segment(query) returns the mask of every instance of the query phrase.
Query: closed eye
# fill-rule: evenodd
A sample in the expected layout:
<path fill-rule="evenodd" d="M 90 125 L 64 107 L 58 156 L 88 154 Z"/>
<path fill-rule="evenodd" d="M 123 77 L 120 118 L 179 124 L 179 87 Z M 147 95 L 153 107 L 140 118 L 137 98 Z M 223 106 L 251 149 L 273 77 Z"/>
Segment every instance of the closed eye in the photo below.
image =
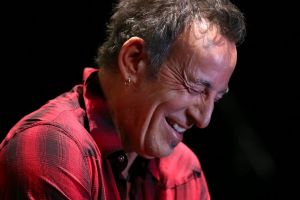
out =
<path fill-rule="evenodd" d="M 189 93 L 193 95 L 197 95 L 202 94 L 200 95 L 204 94 L 205 90 L 205 87 L 201 86 L 195 86 L 187 85 L 185 86 Z"/>

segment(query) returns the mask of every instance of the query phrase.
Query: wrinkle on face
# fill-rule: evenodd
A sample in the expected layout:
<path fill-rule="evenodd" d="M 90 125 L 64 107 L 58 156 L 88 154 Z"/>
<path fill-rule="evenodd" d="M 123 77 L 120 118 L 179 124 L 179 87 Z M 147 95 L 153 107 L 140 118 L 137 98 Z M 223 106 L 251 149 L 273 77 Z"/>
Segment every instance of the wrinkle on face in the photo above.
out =
<path fill-rule="evenodd" d="M 169 155 L 180 140 L 176 139 L 174 130 L 174 123 L 187 129 L 194 124 L 200 128 L 204 128 L 208 125 L 214 106 L 215 101 L 222 97 L 228 88 L 228 82 L 235 67 L 236 59 L 236 50 L 235 45 L 219 34 L 214 26 L 208 26 L 207 32 L 203 29 L 199 30 L 198 24 L 195 24 L 175 41 L 169 53 L 161 67 L 155 80 L 145 79 L 146 73 L 140 75 L 140 81 L 136 90 L 131 90 L 127 98 L 121 101 L 128 101 L 125 107 L 119 110 L 126 111 L 130 107 L 133 111 L 125 113 L 123 121 L 124 123 L 124 134 L 128 134 L 128 142 L 133 148 L 133 150 L 146 157 L 160 157 Z"/>
<path fill-rule="evenodd" d="M 188 90 L 190 93 L 202 95 L 206 88 L 210 90 L 216 90 L 217 96 L 216 101 L 220 99 L 228 90 L 228 84 L 225 85 L 220 88 L 216 87 L 213 80 L 223 79 L 218 73 L 222 67 L 223 68 L 229 71 L 228 74 L 232 72 L 236 63 L 236 51 L 232 51 L 233 47 L 235 50 L 235 45 L 227 41 L 226 38 L 219 34 L 218 30 L 215 26 L 207 24 L 201 26 L 201 25 L 194 23 L 190 28 L 190 30 L 181 35 L 177 41 L 175 41 L 174 45 L 170 52 L 172 56 L 168 56 L 160 71 L 160 75 L 159 78 L 164 80 L 164 83 L 172 90 L 178 91 L 179 90 Z M 181 51 L 176 51 L 179 49 L 184 49 L 184 55 Z M 200 73 L 202 77 L 197 77 L 194 75 L 199 75 Z M 209 70 L 209 74 L 205 73 Z M 209 57 L 211 59 L 205 59 Z M 195 65 L 196 62 L 199 65 Z M 234 53 L 227 53 L 232 52 Z"/>
<path fill-rule="evenodd" d="M 183 71 L 180 65 L 179 66 L 180 60 L 175 57 L 171 57 L 173 58 L 168 59 L 166 63 L 162 66 L 159 77 L 160 80 L 163 80 L 164 83 L 169 89 L 178 91 L 179 90 L 184 90 L 183 84 L 185 81 L 183 74 Z"/>

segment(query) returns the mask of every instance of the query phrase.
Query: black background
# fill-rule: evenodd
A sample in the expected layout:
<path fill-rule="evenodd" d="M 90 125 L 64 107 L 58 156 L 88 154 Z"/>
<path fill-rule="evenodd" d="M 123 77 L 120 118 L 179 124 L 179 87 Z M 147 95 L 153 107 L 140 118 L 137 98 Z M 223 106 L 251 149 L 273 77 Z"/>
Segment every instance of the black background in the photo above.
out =
<path fill-rule="evenodd" d="M 298 78 L 299 60 L 299 16 L 295 5 L 270 0 L 260 1 L 243 1 L 234 0 L 245 15 L 247 22 L 247 36 L 245 41 L 238 49 L 238 61 L 237 68 L 230 83 L 231 92 L 216 106 L 211 123 L 207 129 L 203 130 L 193 129 L 186 134 L 184 142 L 194 150 L 202 163 L 213 200 L 224 199 L 295 199 L 299 183 L 298 172 L 296 165 L 298 157 L 298 141 L 296 135 L 300 133 L 298 126 L 300 119 L 297 104 L 299 100 Z M 36 109 L 48 100 L 70 89 L 73 85 L 81 82 L 82 76 L 82 69 L 87 66 L 94 66 L 93 62 L 97 47 L 103 40 L 105 33 L 105 25 L 111 12 L 112 1 L 89 0 L 69 2 L 65 1 L 15 2 L 2 6 L 3 12 L 1 34 L 1 72 L 0 125 L 0 140 L 4 137 L 11 126 L 24 115 Z"/>

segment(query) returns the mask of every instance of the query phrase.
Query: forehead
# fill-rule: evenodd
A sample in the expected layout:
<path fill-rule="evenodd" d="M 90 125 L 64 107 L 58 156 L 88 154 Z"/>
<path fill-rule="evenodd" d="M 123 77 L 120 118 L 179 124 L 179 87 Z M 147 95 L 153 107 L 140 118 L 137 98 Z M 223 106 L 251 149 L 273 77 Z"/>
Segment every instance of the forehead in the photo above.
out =
<path fill-rule="evenodd" d="M 198 79 L 200 78 L 207 79 L 207 81 L 214 81 L 223 79 L 223 82 L 228 82 L 229 78 L 235 67 L 237 54 L 236 51 L 236 47 L 234 43 L 230 41 L 219 33 L 218 29 L 214 26 L 205 25 L 199 26 L 199 24 L 193 24 L 190 28 L 183 32 L 180 36 L 175 42 L 168 59 L 172 61 L 173 67 L 179 66 L 191 79 Z"/>

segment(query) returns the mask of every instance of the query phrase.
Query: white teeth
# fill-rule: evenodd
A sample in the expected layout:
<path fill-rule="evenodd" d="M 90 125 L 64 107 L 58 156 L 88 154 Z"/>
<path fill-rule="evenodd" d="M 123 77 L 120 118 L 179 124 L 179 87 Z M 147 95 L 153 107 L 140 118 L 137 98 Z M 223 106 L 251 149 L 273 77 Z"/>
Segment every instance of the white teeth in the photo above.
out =
<path fill-rule="evenodd" d="M 182 133 L 186 131 L 186 129 L 181 127 L 176 123 L 171 126 L 177 131 L 177 132 Z"/>

